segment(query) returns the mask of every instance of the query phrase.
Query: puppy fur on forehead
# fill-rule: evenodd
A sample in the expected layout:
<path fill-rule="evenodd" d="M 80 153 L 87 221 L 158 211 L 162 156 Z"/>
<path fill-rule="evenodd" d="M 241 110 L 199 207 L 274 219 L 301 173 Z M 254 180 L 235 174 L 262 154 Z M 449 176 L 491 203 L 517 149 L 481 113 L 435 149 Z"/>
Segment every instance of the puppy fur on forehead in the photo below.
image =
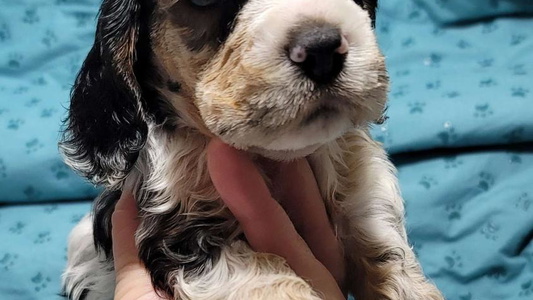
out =
<path fill-rule="evenodd" d="M 381 118 L 386 104 L 388 81 L 384 58 L 379 49 L 373 30 L 377 0 L 104 0 L 101 6 L 94 43 L 77 77 L 71 96 L 71 104 L 61 149 L 67 163 L 80 174 L 105 188 L 95 201 L 93 211 L 74 228 L 69 239 L 68 264 L 63 276 L 63 290 L 69 299 L 113 299 L 115 277 L 112 252 L 111 215 L 123 189 L 133 190 L 139 209 L 140 224 L 136 236 L 140 258 L 149 272 L 155 289 L 166 296 L 175 299 L 321 299 L 321 295 L 290 269 L 283 258 L 270 254 L 254 252 L 245 241 L 238 223 L 220 199 L 207 172 L 206 147 L 211 138 L 216 137 L 237 148 L 275 160 L 289 160 L 306 157 L 314 172 L 331 221 L 335 227 L 347 264 L 346 287 L 357 299 L 420 300 L 442 300 L 441 294 L 425 277 L 407 241 L 403 218 L 404 210 L 394 169 L 382 147 L 368 136 L 368 126 Z"/>

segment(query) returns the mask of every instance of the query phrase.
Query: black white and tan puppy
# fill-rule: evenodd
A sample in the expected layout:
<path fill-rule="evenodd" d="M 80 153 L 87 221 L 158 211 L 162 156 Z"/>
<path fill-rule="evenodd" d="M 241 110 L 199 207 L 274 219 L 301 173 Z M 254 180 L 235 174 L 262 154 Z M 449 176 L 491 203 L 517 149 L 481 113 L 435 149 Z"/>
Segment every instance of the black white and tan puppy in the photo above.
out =
<path fill-rule="evenodd" d="M 206 144 L 215 136 L 234 147 L 275 160 L 288 160 L 307 156 L 316 177 L 329 215 L 345 254 L 350 292 L 361 300 L 443 300 L 440 293 L 424 276 L 406 237 L 403 203 L 394 169 L 382 147 L 368 136 L 368 126 L 383 116 L 388 87 L 388 75 L 373 31 L 377 0 L 104 0 L 99 15 L 95 41 L 75 82 L 65 134 L 61 148 L 67 162 L 73 169 L 106 189 L 95 201 L 93 210 L 72 232 L 69 243 L 68 265 L 63 278 L 64 292 L 72 299 L 113 299 L 114 283 L 110 216 L 123 188 L 132 189 L 138 202 L 140 223 L 136 237 L 141 259 L 149 271 L 155 288 L 175 299 L 322 299 L 306 281 L 295 274 L 281 258 L 253 251 L 243 239 L 238 223 L 220 199 L 206 169 Z"/>

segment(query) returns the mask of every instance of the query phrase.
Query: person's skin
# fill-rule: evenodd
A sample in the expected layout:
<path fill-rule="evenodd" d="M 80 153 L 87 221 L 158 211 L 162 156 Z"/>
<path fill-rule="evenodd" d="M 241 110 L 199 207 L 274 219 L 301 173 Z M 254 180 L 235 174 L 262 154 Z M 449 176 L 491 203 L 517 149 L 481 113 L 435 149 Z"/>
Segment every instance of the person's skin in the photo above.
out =
<path fill-rule="evenodd" d="M 343 254 L 329 222 L 321 196 L 313 173 L 306 159 L 301 159 L 288 163 L 264 162 L 274 195 L 278 202 L 273 197 L 256 166 L 246 153 L 235 149 L 214 138 L 209 144 L 207 154 L 209 172 L 214 185 L 226 205 L 236 217 L 250 245 L 255 251 L 271 253 L 284 257 L 291 268 L 301 277 L 307 280 L 316 291 L 326 299 L 330 300 L 346 299 L 339 287 L 343 285 L 345 269 Z M 146 300 L 163 299 L 154 291 L 147 271 L 139 260 L 134 235 L 138 225 L 136 204 L 131 193 L 124 192 L 117 204 L 112 219 L 113 252 L 116 274 L 115 300 Z"/>

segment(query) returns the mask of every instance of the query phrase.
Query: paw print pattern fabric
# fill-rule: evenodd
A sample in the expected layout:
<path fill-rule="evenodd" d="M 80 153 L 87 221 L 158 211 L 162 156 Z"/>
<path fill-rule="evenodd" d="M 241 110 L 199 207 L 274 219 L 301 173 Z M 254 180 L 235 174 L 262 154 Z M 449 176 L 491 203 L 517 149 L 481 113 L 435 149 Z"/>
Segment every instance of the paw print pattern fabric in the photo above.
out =
<path fill-rule="evenodd" d="M 426 273 L 450 300 L 528 300 L 533 298 L 533 80 L 533 17 L 516 18 L 506 13 L 529 0 L 381 0 L 376 31 L 387 60 L 391 81 L 388 122 L 373 127 L 372 135 L 387 148 L 397 166 L 402 191 L 405 199 L 409 237 Z M 96 14 L 101 0 L 0 0 L 0 241 L 0 299 L 60 299 L 60 276 L 65 263 L 67 234 L 90 209 L 90 203 L 72 201 L 94 197 L 98 191 L 65 166 L 57 150 L 61 121 L 66 115 L 70 88 L 81 63 L 93 42 Z M 457 7 L 475 5 L 483 9 L 458 11 Z"/>
<path fill-rule="evenodd" d="M 524 300 L 533 298 L 533 185 L 533 30 L 533 18 L 516 18 L 506 15 L 495 18 L 499 13 L 479 3 L 488 1 L 421 0 L 417 1 L 388 0 L 382 2 L 376 30 L 386 56 L 391 80 L 391 88 L 387 123 L 374 127 L 373 136 L 387 147 L 399 169 L 400 182 L 406 205 L 409 237 L 428 276 L 433 279 L 448 299 L 471 300 Z M 491 17 L 479 20 L 480 15 L 463 16 L 464 10 L 453 16 L 460 24 L 451 22 L 443 25 L 435 17 L 435 9 L 449 9 L 445 13 L 456 6 L 471 6 L 478 3 L 478 12 Z M 504 10 L 504 2 L 517 4 L 521 1 L 500 1 Z"/>
<path fill-rule="evenodd" d="M 66 262 L 67 252 L 66 248 L 68 235 L 71 229 L 90 209 L 90 202 L 63 202 L 59 204 L 37 204 L 15 205 L 0 207 L 0 236 L 4 242 L 0 243 L 0 299 L 7 299 L 28 300 L 32 299 L 51 300 L 65 299 L 60 296 L 61 274 Z"/>
<path fill-rule="evenodd" d="M 63 163 L 58 151 L 57 143 L 61 133 L 61 122 L 66 116 L 70 89 L 83 58 L 93 42 L 94 22 L 99 1 L 58 1 L 0 0 L 0 138 L 0 203 L 27 202 L 90 198 L 96 195 L 96 190 L 75 174 Z"/>
<path fill-rule="evenodd" d="M 374 137 L 384 143 L 390 153 L 395 153 L 443 148 L 452 148 L 495 145 L 533 141 L 533 30 L 533 18 L 518 18 L 506 17 L 485 19 L 481 21 L 458 25 L 438 26 L 418 2 L 429 3 L 440 2 L 435 0 L 414 1 L 382 1 L 376 29 L 381 47 L 386 55 L 391 84 L 389 99 L 388 122 L 373 129 Z"/>

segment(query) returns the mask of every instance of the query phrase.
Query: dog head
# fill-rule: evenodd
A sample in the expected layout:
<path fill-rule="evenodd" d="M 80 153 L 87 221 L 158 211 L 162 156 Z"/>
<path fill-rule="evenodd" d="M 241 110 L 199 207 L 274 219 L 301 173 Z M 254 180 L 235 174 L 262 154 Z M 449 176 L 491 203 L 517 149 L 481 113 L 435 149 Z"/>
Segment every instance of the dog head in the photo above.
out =
<path fill-rule="evenodd" d="M 377 45 L 373 30 L 377 0 L 104 0 L 99 17 L 95 42 L 77 78 L 72 94 L 70 113 L 62 149 L 70 165 L 94 182 L 112 184 L 122 179 L 132 167 L 149 134 L 149 126 L 155 125 L 168 130 L 195 130 L 209 136 L 217 136 L 229 144 L 276 159 L 290 159 L 310 154 L 320 146 L 339 137 L 349 128 L 365 126 L 381 117 L 385 104 L 388 82 L 384 61 Z"/>

